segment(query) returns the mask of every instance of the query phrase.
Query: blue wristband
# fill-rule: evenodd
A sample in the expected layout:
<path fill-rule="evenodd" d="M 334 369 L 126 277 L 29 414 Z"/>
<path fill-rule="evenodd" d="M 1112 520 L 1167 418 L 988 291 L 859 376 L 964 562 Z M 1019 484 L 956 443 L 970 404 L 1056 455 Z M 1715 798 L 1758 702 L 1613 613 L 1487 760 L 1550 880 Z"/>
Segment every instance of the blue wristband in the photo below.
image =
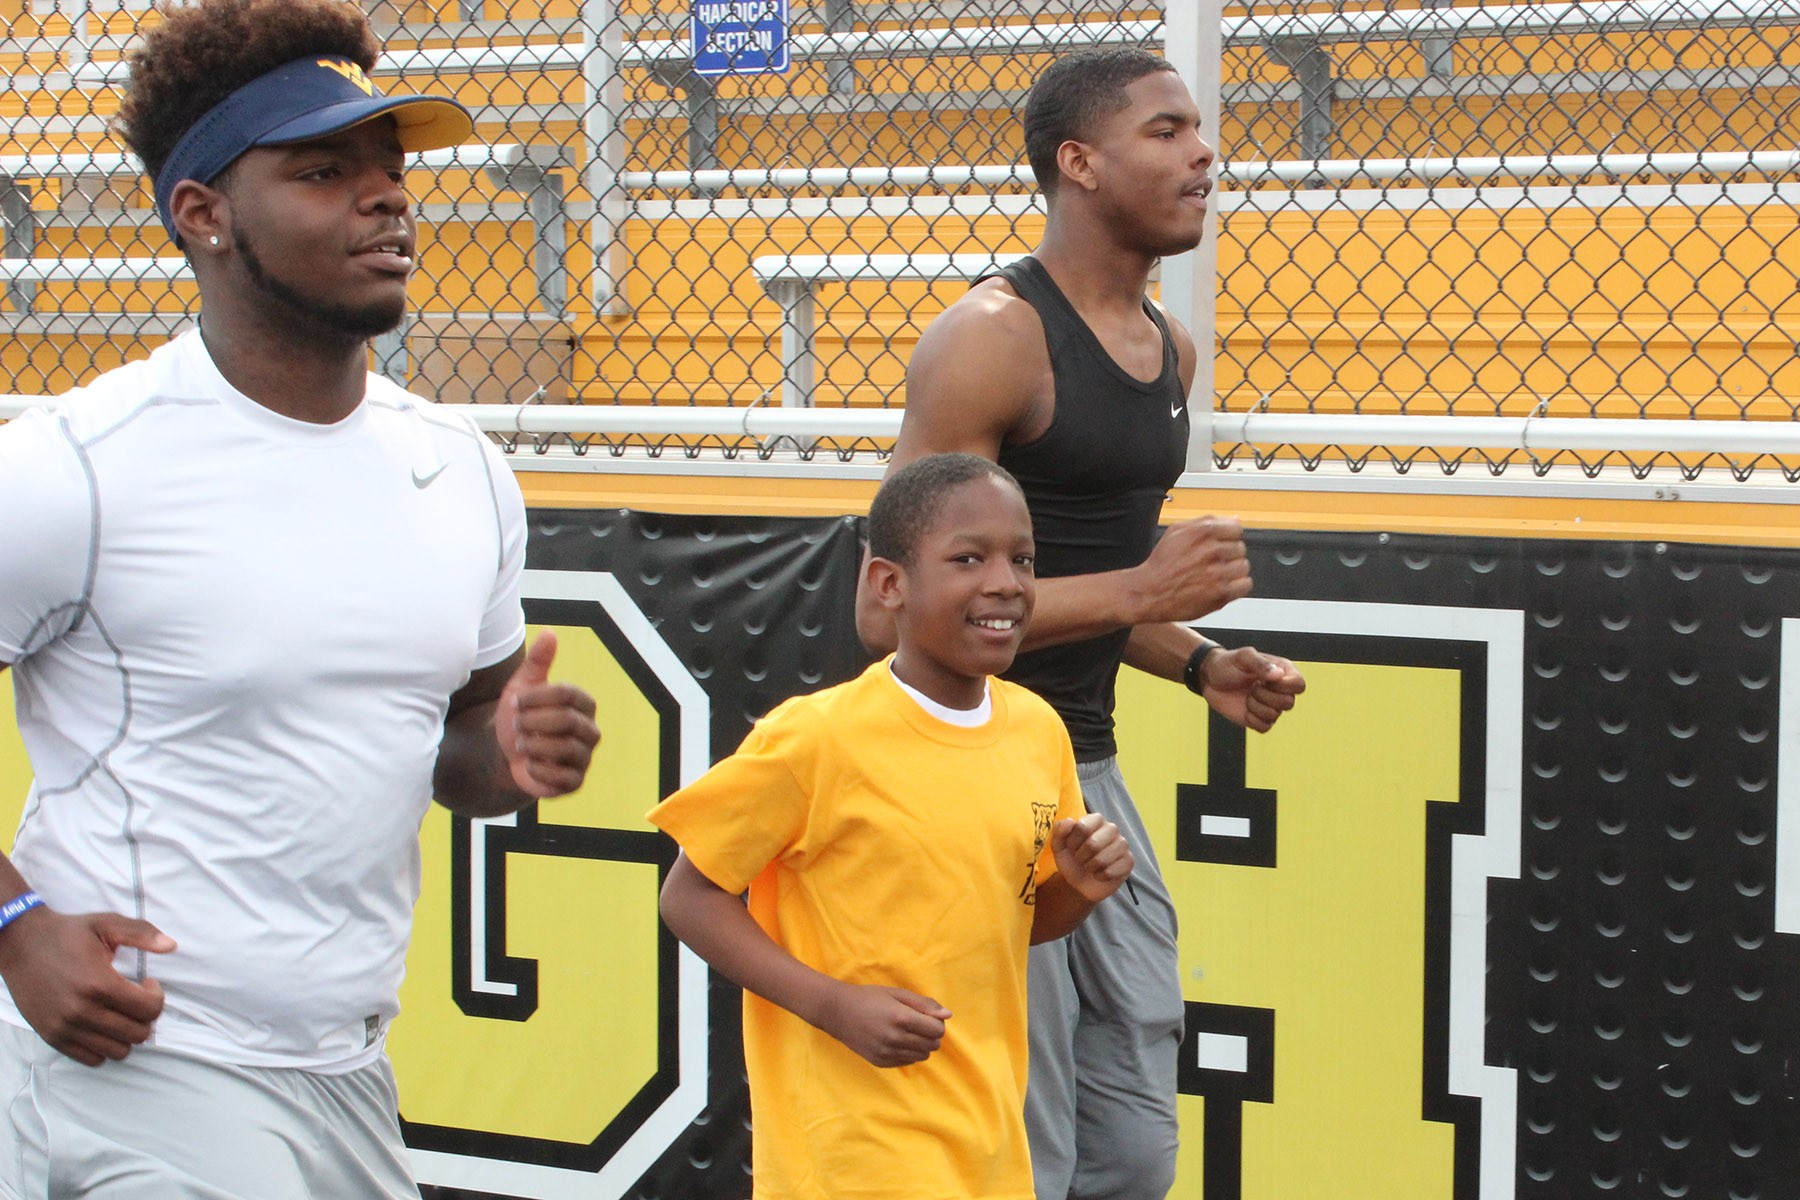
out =
<path fill-rule="evenodd" d="M 0 931 L 9 925 L 25 913 L 44 904 L 42 897 L 34 891 L 27 891 L 0 906 Z"/>

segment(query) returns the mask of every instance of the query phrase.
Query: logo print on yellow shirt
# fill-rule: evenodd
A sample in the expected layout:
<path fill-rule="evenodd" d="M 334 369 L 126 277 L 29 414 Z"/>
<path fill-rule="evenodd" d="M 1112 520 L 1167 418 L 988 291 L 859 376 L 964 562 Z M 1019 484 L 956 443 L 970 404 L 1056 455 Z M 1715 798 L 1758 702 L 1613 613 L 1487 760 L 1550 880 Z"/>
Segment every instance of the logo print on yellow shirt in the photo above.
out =
<path fill-rule="evenodd" d="M 1033 843 L 1031 856 L 1026 865 L 1024 882 L 1018 896 L 1025 905 L 1035 905 L 1035 894 L 1036 866 L 1046 844 L 1056 817 L 1057 807 L 1055 803 L 1032 801 Z"/>

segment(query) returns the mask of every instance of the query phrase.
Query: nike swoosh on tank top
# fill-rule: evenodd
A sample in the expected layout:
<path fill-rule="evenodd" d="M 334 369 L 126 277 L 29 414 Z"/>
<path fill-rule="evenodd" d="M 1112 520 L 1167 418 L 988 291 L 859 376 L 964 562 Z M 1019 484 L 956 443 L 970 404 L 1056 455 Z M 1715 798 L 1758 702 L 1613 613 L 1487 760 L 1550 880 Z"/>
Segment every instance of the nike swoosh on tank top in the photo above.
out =
<path fill-rule="evenodd" d="M 1146 558 L 1157 536 L 1158 520 L 1166 495 L 1185 468 L 1190 426 L 1173 341 L 1165 319 L 1146 298 L 1144 308 L 1163 336 L 1163 367 L 1155 381 L 1137 380 L 1115 362 L 1036 259 L 1026 257 L 998 272 L 1040 314 L 1054 376 L 1055 410 L 1049 429 L 1030 443 L 1003 446 L 997 458 L 1020 482 L 1033 518 L 1039 578 L 1103 572 L 1135 566 Z M 1114 683 L 1130 631 L 1120 630 L 1095 638 L 1020 654 L 1006 677 L 1041 694 L 1067 723 L 1078 761 L 1093 761 L 1114 755 L 1113 721 Z"/>

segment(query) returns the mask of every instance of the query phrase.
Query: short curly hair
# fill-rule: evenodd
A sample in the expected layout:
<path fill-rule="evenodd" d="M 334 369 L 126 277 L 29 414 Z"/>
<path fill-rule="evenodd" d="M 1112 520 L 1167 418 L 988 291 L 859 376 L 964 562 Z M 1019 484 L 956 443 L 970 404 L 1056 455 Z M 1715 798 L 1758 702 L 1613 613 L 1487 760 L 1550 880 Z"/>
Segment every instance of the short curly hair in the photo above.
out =
<path fill-rule="evenodd" d="M 951 452 L 928 455 L 899 469 L 882 483 L 872 503 L 867 524 L 870 555 L 909 567 L 914 564 L 919 544 L 931 530 L 947 497 L 958 487 L 984 478 L 994 478 L 1023 493 L 1013 475 L 992 461 L 972 454 Z"/>
<path fill-rule="evenodd" d="M 129 75 L 116 125 L 153 180 L 183 135 L 210 110 L 243 85 L 287 63 L 312 55 L 338 55 L 372 71 L 381 48 L 362 10 L 347 0 L 202 0 L 197 4 L 159 4 L 162 22 L 148 30 L 130 58 Z"/>

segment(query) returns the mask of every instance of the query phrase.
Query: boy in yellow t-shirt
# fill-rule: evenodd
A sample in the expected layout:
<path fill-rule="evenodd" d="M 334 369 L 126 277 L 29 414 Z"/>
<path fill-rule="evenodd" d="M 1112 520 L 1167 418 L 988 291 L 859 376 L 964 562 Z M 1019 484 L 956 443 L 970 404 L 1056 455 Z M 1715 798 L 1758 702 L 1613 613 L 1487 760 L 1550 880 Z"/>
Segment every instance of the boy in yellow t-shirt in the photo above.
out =
<path fill-rule="evenodd" d="M 917 460 L 888 478 L 871 507 L 866 585 L 898 622 L 898 651 L 847 683 L 783 703 L 759 723 L 735 754 L 648 814 L 683 846 L 661 893 L 662 914 L 671 931 L 745 991 L 744 1040 L 752 1103 L 754 1196 L 759 1200 L 1033 1200 L 1023 1109 L 1027 1071 L 1026 968 L 1028 944 L 1064 936 L 1127 878 L 1134 860 L 1117 828 L 1098 814 L 1085 815 L 1064 723 L 1034 693 L 996 678 L 1017 652 L 1035 601 L 1031 523 L 1019 488 L 1007 472 L 979 456 L 946 453 Z"/>

